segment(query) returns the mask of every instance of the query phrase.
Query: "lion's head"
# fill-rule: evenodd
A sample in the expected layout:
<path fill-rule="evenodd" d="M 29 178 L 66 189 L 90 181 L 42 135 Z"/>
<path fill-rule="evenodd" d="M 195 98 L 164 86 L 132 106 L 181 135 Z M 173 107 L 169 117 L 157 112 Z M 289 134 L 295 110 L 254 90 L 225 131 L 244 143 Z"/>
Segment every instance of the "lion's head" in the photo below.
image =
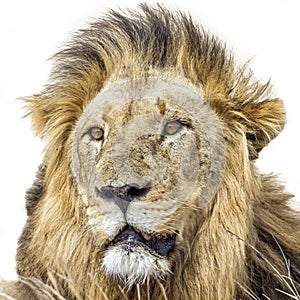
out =
<path fill-rule="evenodd" d="M 100 246 L 106 248 L 102 264 L 104 270 L 119 277 L 132 284 L 145 281 L 149 275 L 160 277 L 171 272 L 177 247 L 188 249 L 194 237 L 190 233 L 195 231 L 195 226 L 200 224 L 196 220 L 189 222 L 195 209 L 202 207 L 212 198 L 211 194 L 224 168 L 224 143 L 219 121 L 201 94 L 195 87 L 183 85 L 181 81 L 159 78 L 155 72 L 152 76 L 112 83 L 105 87 L 88 105 L 77 123 L 74 136 L 72 165 L 82 199 L 86 206 L 86 219 Z"/>
<path fill-rule="evenodd" d="M 47 143 L 44 161 L 35 184 L 27 193 L 28 222 L 21 237 L 17 258 L 19 276 L 37 279 L 53 287 L 68 298 L 115 299 L 137 297 L 159 299 L 217 299 L 248 298 L 251 293 L 260 296 L 267 293 L 273 300 L 278 296 L 276 288 L 284 289 L 281 278 L 273 274 L 274 268 L 284 275 L 285 261 L 281 256 L 281 250 L 292 260 L 297 260 L 300 252 L 297 234 L 299 230 L 298 217 L 293 217 L 286 203 L 290 198 L 272 176 L 260 175 L 254 163 L 260 152 L 284 128 L 285 116 L 282 100 L 269 98 L 269 85 L 256 82 L 245 68 L 236 68 L 232 57 L 221 42 L 206 33 L 182 13 L 172 14 L 164 8 L 141 5 L 142 11 L 123 14 L 113 11 L 106 17 L 95 22 L 88 28 L 77 33 L 71 43 L 55 56 L 55 65 L 48 85 L 42 93 L 26 99 L 35 130 Z M 299 277 L 298 269 L 291 264 L 291 273 Z"/>

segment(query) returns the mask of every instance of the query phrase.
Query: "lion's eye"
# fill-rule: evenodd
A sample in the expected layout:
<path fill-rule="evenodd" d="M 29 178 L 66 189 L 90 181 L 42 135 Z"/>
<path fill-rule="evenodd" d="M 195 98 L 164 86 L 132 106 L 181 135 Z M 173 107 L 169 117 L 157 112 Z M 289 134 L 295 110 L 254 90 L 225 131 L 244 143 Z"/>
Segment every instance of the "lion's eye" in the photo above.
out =
<path fill-rule="evenodd" d="M 173 135 L 180 131 L 181 127 L 182 129 L 182 125 L 179 121 L 173 120 L 174 121 L 169 121 L 169 122 L 165 124 L 164 131 L 165 134 L 169 135 Z"/>
<path fill-rule="evenodd" d="M 93 127 L 91 128 L 90 128 L 88 132 L 92 139 L 98 141 L 102 140 L 104 135 L 104 133 L 103 129 L 102 129 L 98 127 Z"/>

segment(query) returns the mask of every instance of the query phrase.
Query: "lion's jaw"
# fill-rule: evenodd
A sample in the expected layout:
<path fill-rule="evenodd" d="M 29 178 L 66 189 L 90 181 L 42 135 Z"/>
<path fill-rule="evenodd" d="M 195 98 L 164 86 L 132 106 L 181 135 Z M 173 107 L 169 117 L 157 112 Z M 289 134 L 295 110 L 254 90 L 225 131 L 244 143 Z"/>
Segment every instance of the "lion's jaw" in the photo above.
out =
<path fill-rule="evenodd" d="M 221 162 L 221 157 L 216 157 L 216 153 L 225 153 L 219 149 L 222 145 L 215 116 L 199 94 L 189 87 L 163 79 L 149 78 L 137 80 L 130 80 L 116 84 L 101 92 L 87 107 L 76 126 L 73 149 L 73 169 L 82 198 L 86 206 L 87 222 L 97 239 L 97 243 L 102 250 L 103 256 L 101 264 L 104 271 L 108 274 L 121 279 L 129 286 L 135 283 L 143 283 L 149 277 L 161 278 L 170 273 L 174 264 L 174 258 L 180 242 L 175 236 L 185 239 L 183 232 L 187 232 L 190 225 L 183 216 L 190 211 L 198 210 L 210 200 L 206 192 L 217 188 L 216 180 L 218 173 L 214 170 L 214 176 L 210 178 L 211 169 L 215 167 L 212 162 Z"/>

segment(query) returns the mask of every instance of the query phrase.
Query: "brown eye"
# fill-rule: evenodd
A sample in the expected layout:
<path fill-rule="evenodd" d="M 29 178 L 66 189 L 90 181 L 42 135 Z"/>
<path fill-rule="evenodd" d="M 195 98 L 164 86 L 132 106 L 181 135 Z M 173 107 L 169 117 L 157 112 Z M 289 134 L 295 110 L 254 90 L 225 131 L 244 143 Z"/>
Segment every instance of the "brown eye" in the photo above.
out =
<path fill-rule="evenodd" d="M 165 134 L 169 135 L 173 135 L 177 133 L 182 127 L 182 124 L 178 121 L 174 120 L 172 121 L 171 121 L 165 124 L 164 131 Z"/>
<path fill-rule="evenodd" d="M 104 133 L 103 129 L 102 129 L 98 127 L 92 127 L 89 131 L 89 133 L 92 139 L 98 141 L 102 140 L 104 135 Z"/>

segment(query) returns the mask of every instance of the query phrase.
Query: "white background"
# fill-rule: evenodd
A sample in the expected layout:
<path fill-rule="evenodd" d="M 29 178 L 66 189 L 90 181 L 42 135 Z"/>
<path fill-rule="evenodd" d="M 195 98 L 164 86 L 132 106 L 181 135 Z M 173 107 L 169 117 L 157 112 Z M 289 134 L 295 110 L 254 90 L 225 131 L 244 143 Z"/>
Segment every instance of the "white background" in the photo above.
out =
<path fill-rule="evenodd" d="M 21 119 L 25 112 L 20 101 L 16 100 L 18 97 L 38 93 L 46 82 L 50 67 L 50 63 L 46 61 L 70 36 L 73 31 L 82 27 L 93 17 L 101 16 L 108 8 L 127 7 L 134 8 L 139 1 L 106 1 L 86 0 L 82 1 L 64 0 L 39 1 L 31 0 L 0 1 L 0 130 L 1 134 L 0 163 L 0 277 L 11 279 L 15 278 L 14 261 L 17 239 L 25 222 L 24 195 L 25 191 L 32 183 L 37 167 L 41 161 L 43 145 L 31 132 L 29 119 Z M 266 81 L 271 77 L 274 88 L 274 95 L 284 99 L 287 111 L 288 123 L 284 132 L 262 152 L 258 164 L 262 171 L 280 173 L 283 181 L 287 183 L 287 189 L 299 197 L 299 143 L 300 116 L 299 111 L 300 62 L 299 55 L 300 22 L 298 0 L 225 0 L 181 1 L 160 1 L 170 8 L 189 11 L 194 18 L 212 33 L 217 35 L 227 43 L 229 49 L 233 49 L 238 61 L 242 64 L 251 58 L 251 66 L 257 78 Z M 153 4 L 158 1 L 146 1 Z"/>

